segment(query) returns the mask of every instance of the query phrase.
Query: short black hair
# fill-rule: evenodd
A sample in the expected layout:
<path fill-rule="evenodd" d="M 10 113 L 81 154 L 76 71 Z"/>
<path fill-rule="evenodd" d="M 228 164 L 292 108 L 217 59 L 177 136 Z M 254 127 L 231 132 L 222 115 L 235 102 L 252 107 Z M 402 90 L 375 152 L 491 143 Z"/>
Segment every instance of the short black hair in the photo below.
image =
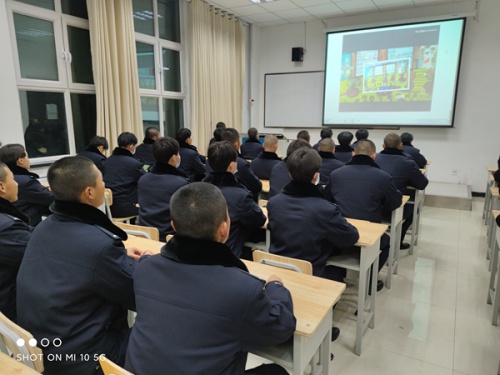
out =
<path fill-rule="evenodd" d="M 218 122 L 216 125 L 216 129 L 224 129 L 226 128 L 226 124 L 223 122 Z"/>
<path fill-rule="evenodd" d="M 403 144 L 407 144 L 407 145 L 412 143 L 413 139 L 414 139 L 412 134 L 407 132 L 403 132 L 400 137 Z"/>
<path fill-rule="evenodd" d="M 227 171 L 227 169 L 231 162 L 235 162 L 238 158 L 238 154 L 236 150 L 233 145 L 228 141 L 223 141 L 221 142 L 216 142 L 209 146 L 207 154 L 208 161 L 210 166 L 214 172 L 223 172 Z"/>
<path fill-rule="evenodd" d="M 228 216 L 227 209 L 227 205 L 220 189 L 214 185 L 202 182 L 196 182 L 184 186 L 175 192 L 170 201 L 170 213 L 177 235 L 193 238 L 214 241 L 219 227 L 222 222 L 227 222 Z"/>
<path fill-rule="evenodd" d="M 306 141 L 303 139 L 298 139 L 290 142 L 289 146 L 287 148 L 286 154 L 287 158 L 296 150 L 302 147 L 311 148 L 310 144 Z"/>
<path fill-rule="evenodd" d="M 386 148 L 399 148 L 399 146 L 401 143 L 401 138 L 398 134 L 394 133 L 389 133 L 384 139 L 384 144 Z"/>
<path fill-rule="evenodd" d="M 355 134 L 356 138 L 358 141 L 363 139 L 367 139 L 369 135 L 369 134 L 368 130 L 364 129 L 358 129 Z"/>
<path fill-rule="evenodd" d="M 309 148 L 302 147 L 297 150 L 293 152 L 287 160 L 287 166 L 289 173 L 294 181 L 310 182 L 313 178 L 315 173 L 318 172 L 322 162 L 321 158 L 316 150 Z"/>
<path fill-rule="evenodd" d="M 310 142 L 310 136 L 308 131 L 306 130 L 300 130 L 297 135 L 297 139 L 302 139 L 308 141 L 306 142 Z"/>
<path fill-rule="evenodd" d="M 0 148 L 0 161 L 4 163 L 10 167 L 14 166 L 19 158 L 23 158 L 27 155 L 24 146 L 20 144 L 6 144 Z"/>
<path fill-rule="evenodd" d="M 318 145 L 318 151 L 331 152 L 335 149 L 335 143 L 333 139 L 331 138 L 324 138 L 322 139 L 321 139 Z"/>
<path fill-rule="evenodd" d="M 163 163 L 167 164 L 172 156 L 178 154 L 180 147 L 178 141 L 171 137 L 161 137 L 154 141 L 152 148 L 154 158 L 156 162 Z"/>
<path fill-rule="evenodd" d="M 332 138 L 333 134 L 332 130 L 329 128 L 323 128 L 320 133 L 321 140 L 322 139 L 327 138 Z"/>
<path fill-rule="evenodd" d="M 238 131 L 236 129 L 232 128 L 228 128 L 224 129 L 221 135 L 221 140 L 224 141 L 229 141 L 230 143 L 234 145 L 234 143 L 240 140 L 240 136 Z"/>
<path fill-rule="evenodd" d="M 55 199 L 65 201 L 79 201 L 81 194 L 87 187 L 91 186 L 95 187 L 98 177 L 99 171 L 91 160 L 82 156 L 72 156 L 60 159 L 53 163 L 48 170 L 47 178 L 51 189 L 55 195 Z"/>
<path fill-rule="evenodd" d="M 105 137 L 99 136 L 95 135 L 97 136 L 92 137 L 88 145 L 96 148 L 100 146 L 103 146 L 105 150 L 108 150 L 109 146 L 108 142 Z"/>
<path fill-rule="evenodd" d="M 122 132 L 118 137 L 118 146 L 124 148 L 133 145 L 135 146 L 138 142 L 137 138 L 133 133 L 129 132 Z"/>
<path fill-rule="evenodd" d="M 160 134 L 160 130 L 158 128 L 154 127 L 147 127 L 145 131 L 145 137 L 151 139 L 154 137 L 159 135 Z"/>
<path fill-rule="evenodd" d="M 354 153 L 355 151 L 355 155 L 363 155 L 372 156 L 376 151 L 376 147 L 374 143 L 370 140 L 366 139 L 362 140 L 360 140 L 356 143 Z"/>
<path fill-rule="evenodd" d="M 216 141 L 220 142 L 222 139 L 221 140 L 222 131 L 225 129 L 220 128 L 216 128 L 213 133 L 213 137 L 214 137 Z"/>
<path fill-rule="evenodd" d="M 191 133 L 190 129 L 186 128 L 181 128 L 177 133 L 176 138 L 179 143 L 185 143 L 187 139 L 191 137 L 192 133 Z"/>
<path fill-rule="evenodd" d="M 252 139 L 256 139 L 258 135 L 258 131 L 257 129 L 252 127 L 252 128 L 249 129 L 247 133 L 249 138 Z"/>
<path fill-rule="evenodd" d="M 346 146 L 350 145 L 350 144 L 354 137 L 352 133 L 348 131 L 343 131 L 342 133 L 341 131 L 337 137 L 339 144 L 339 145 Z"/>

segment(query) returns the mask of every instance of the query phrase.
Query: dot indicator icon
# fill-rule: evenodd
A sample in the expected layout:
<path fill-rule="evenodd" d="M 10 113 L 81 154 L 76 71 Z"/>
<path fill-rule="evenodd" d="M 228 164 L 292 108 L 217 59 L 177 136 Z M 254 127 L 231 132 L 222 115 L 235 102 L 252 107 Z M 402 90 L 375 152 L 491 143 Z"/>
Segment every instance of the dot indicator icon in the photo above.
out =
<path fill-rule="evenodd" d="M 35 338 L 31 338 L 28 343 L 30 347 L 36 347 L 37 343 L 37 340 Z"/>
<path fill-rule="evenodd" d="M 19 338 L 16 342 L 17 346 L 19 347 L 23 347 L 25 345 L 25 341 L 21 338 Z"/>

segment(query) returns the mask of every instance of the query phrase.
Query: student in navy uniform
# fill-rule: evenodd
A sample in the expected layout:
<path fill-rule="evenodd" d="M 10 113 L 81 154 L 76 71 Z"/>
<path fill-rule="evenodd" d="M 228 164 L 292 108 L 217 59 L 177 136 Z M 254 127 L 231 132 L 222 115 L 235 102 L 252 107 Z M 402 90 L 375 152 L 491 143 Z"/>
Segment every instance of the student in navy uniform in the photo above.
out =
<path fill-rule="evenodd" d="M 321 140 L 329 138 L 330 139 L 332 138 L 333 134 L 332 130 L 329 128 L 323 128 L 320 133 L 320 141 L 311 147 L 313 147 L 317 152 L 318 150 L 319 144 Z"/>
<path fill-rule="evenodd" d="M 420 169 L 425 168 L 427 164 L 426 158 L 421 154 L 419 149 L 414 147 L 412 144 L 413 140 L 413 135 L 406 132 L 401 134 L 402 147 L 402 151 L 407 154 L 409 154 L 412 158 L 417 164 Z"/>
<path fill-rule="evenodd" d="M 29 224 L 29 218 L 16 208 L 12 203 L 16 201 L 18 197 L 18 186 L 10 169 L 4 164 L 0 162 L 0 310 L 6 317 L 15 322 L 17 320 L 16 305 L 16 279 L 21 262 L 33 228 Z"/>
<path fill-rule="evenodd" d="M 337 145 L 335 150 L 336 158 L 345 163 L 347 163 L 351 159 L 354 150 L 352 149 L 351 144 L 353 138 L 353 134 L 348 131 L 343 131 L 338 134 L 337 138 L 339 142 L 338 147 Z"/>
<path fill-rule="evenodd" d="M 216 128 L 213 133 L 213 138 L 209 141 L 209 145 L 213 144 L 215 142 L 219 142 L 223 139 L 221 139 L 221 135 L 223 130 L 226 129 L 226 126 L 224 122 L 219 122 L 216 124 Z"/>
<path fill-rule="evenodd" d="M 153 145 L 154 141 L 160 137 L 160 132 L 158 128 L 152 127 L 148 127 L 145 131 L 145 137 L 142 144 L 136 147 L 135 157 L 139 160 L 146 165 L 150 165 L 154 164 L 155 160 L 153 153 Z"/>
<path fill-rule="evenodd" d="M 106 159 L 105 153 L 107 149 L 108 151 L 109 146 L 108 142 L 105 137 L 98 136 L 94 136 L 89 143 L 82 151 L 77 154 L 86 157 L 93 161 L 97 168 L 104 174 L 105 168 L 105 163 Z"/>
<path fill-rule="evenodd" d="M 264 149 L 263 145 L 260 143 L 259 139 L 258 130 L 255 128 L 250 128 L 247 133 L 249 138 L 242 144 L 240 148 L 241 150 L 241 154 L 243 158 L 252 160 L 258 157 L 258 156 Z"/>
<path fill-rule="evenodd" d="M 306 141 L 306 142 L 310 144 L 310 135 L 308 131 L 306 130 L 302 130 L 297 133 L 297 139 L 302 139 Z"/>
<path fill-rule="evenodd" d="M 402 204 L 402 194 L 396 187 L 390 174 L 381 170 L 375 162 L 376 148 L 371 140 L 361 140 L 356 144 L 355 154 L 347 164 L 331 173 L 329 183 L 326 188 L 327 196 L 334 202 L 345 217 L 379 223 L 382 221 L 383 212 L 391 212 Z M 381 238 L 378 270 L 380 271 L 386 262 L 389 254 L 390 239 L 385 233 Z M 345 276 L 345 269 L 338 269 L 340 280 Z M 378 281 L 377 290 L 381 290 L 384 282 Z"/>
<path fill-rule="evenodd" d="M 230 234 L 230 219 L 227 213 L 228 208 L 220 189 L 205 183 L 192 183 L 178 190 L 171 199 L 171 215 L 176 234 L 161 250 L 161 254 L 150 257 L 141 263 L 134 274 L 134 286 L 138 313 L 130 338 L 127 354 L 125 368 L 137 375 L 161 374 L 190 375 L 248 375 L 252 374 L 285 375 L 289 373 L 277 365 L 264 365 L 245 372 L 245 366 L 248 352 L 282 343 L 291 337 L 296 327 L 291 296 L 280 278 L 272 274 L 266 282 L 249 274 L 246 266 L 230 250 L 225 243 Z"/>
<path fill-rule="evenodd" d="M 385 171 L 391 175 L 397 188 L 401 191 L 403 195 L 411 195 L 407 188 L 408 186 L 420 190 L 425 189 L 429 182 L 426 176 L 422 174 L 417 165 L 412 159 L 403 154 L 402 149 L 402 144 L 400 136 L 394 133 L 390 133 L 384 139 L 384 150 L 377 154 L 375 161 L 379 165 L 381 169 Z M 404 221 L 402 225 L 401 244 L 401 251 L 410 248 L 410 244 L 403 242 L 406 233 L 412 223 L 414 206 L 412 203 L 407 203 L 404 208 L 403 215 Z"/>
<path fill-rule="evenodd" d="M 226 200 L 231 221 L 231 228 L 229 237 L 226 244 L 232 251 L 234 255 L 240 258 L 243 252 L 243 244 L 253 232 L 262 227 L 266 220 L 266 218 L 261 209 L 255 202 L 251 193 L 241 184 L 237 180 L 234 175 L 237 165 L 238 155 L 233 145 L 227 141 L 213 143 L 208 150 L 208 158 L 210 166 L 212 170 L 210 174 L 208 182 L 220 188 Z M 264 240 L 265 234 L 262 235 Z"/>
<path fill-rule="evenodd" d="M 176 138 L 180 146 L 180 154 L 181 160 L 179 169 L 188 176 L 191 181 L 201 181 L 205 177 L 206 171 L 206 158 L 198 153 L 197 148 L 192 143 L 191 133 L 190 129 L 183 128 L 178 131 Z"/>
<path fill-rule="evenodd" d="M 27 153 L 22 145 L 18 144 L 7 144 L 0 149 L 0 161 L 6 164 L 13 173 L 15 179 L 18 184 L 18 199 L 13 205 L 30 218 L 30 225 L 35 226 L 42 222 L 42 217 L 51 214 L 48 208 L 54 199 L 54 194 L 47 188 L 42 185 L 38 180 L 39 176 L 35 173 L 29 172 L 30 166 L 30 161 Z"/>
<path fill-rule="evenodd" d="M 278 163 L 272 168 L 270 178 L 269 177 L 270 185 L 269 198 L 281 193 L 281 189 L 292 180 L 290 175 L 288 171 L 287 164 L 288 157 L 296 150 L 302 147 L 311 148 L 309 143 L 303 139 L 292 140 L 289 145 L 286 152 L 286 156 L 283 161 Z"/>
<path fill-rule="evenodd" d="M 351 147 L 354 151 L 356 145 L 358 141 L 368 139 L 369 134 L 368 130 L 364 129 L 360 129 L 355 132 L 356 141 L 351 144 Z"/>
<path fill-rule="evenodd" d="M 282 160 L 276 153 L 278 146 L 278 138 L 273 135 L 266 135 L 264 139 L 264 149 L 255 160 L 253 160 L 250 166 L 254 174 L 260 179 L 269 180 L 270 178 L 272 168 L 278 163 Z"/>
<path fill-rule="evenodd" d="M 143 168 L 143 163 L 136 159 L 134 155 L 137 139 L 135 135 L 129 132 L 124 132 L 118 136 L 118 146 L 114 149 L 112 155 L 106 160 L 105 167 L 104 179 L 107 188 L 111 189 L 113 196 L 113 203 L 110 208 L 113 217 L 126 217 L 138 215 L 138 209 L 135 205 L 138 203 L 137 192 L 137 184 L 140 177 L 146 173 Z"/>
<path fill-rule="evenodd" d="M 170 137 L 163 137 L 154 141 L 152 150 L 155 160 L 155 162 L 146 174 L 141 177 L 138 182 L 139 224 L 144 226 L 155 227 L 159 230 L 160 238 L 162 242 L 166 242 L 166 235 L 175 233 L 171 225 L 170 210 L 170 199 L 175 192 L 181 187 L 189 183 L 188 177 L 176 167 L 180 164 L 179 146 L 178 142 L 174 139 Z"/>
<path fill-rule="evenodd" d="M 328 183 L 331 172 L 345 165 L 343 162 L 335 158 L 335 144 L 332 138 L 324 138 L 319 142 L 319 146 L 318 151 L 322 161 L 319 172 L 320 172 L 320 184 L 325 185 Z"/>
<path fill-rule="evenodd" d="M 63 158 L 53 163 L 48 172 L 48 180 L 56 198 L 51 207 L 53 213 L 36 228 L 26 249 L 17 277 L 17 296 L 18 324 L 32 334 L 39 343 L 43 339 L 49 342 L 48 346 L 43 348 L 45 375 L 69 374 L 74 375 L 92 375 L 103 374 L 96 357 L 102 354 L 123 367 L 129 332 L 126 310 L 135 310 L 135 300 L 132 275 L 139 258 L 145 253 L 134 248 L 126 250 L 122 241 L 127 239 L 127 234 L 114 225 L 98 207 L 103 204 L 105 188 L 100 171 L 89 159 L 79 156 Z M 60 355 L 62 360 L 50 360 L 51 356 L 55 358 Z"/>

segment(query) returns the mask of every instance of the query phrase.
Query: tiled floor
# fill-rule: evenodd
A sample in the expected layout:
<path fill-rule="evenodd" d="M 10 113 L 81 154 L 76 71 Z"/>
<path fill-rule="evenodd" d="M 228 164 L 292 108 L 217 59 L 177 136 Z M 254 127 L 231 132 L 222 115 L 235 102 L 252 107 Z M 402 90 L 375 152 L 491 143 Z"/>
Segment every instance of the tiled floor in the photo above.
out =
<path fill-rule="evenodd" d="M 401 253 L 399 274 L 393 278 L 393 286 L 390 290 L 384 289 L 377 294 L 377 310 L 375 328 L 366 332 L 363 338 L 362 356 L 356 356 L 353 352 L 355 329 L 354 309 L 340 305 L 334 312 L 334 321 L 341 330 L 341 337 L 330 346 L 335 358 L 332 363 L 330 374 L 355 375 L 367 374 L 374 375 L 491 375 L 496 374 L 500 357 L 500 327 L 491 326 L 492 307 L 486 303 L 489 276 L 486 258 L 486 228 L 481 219 L 484 199 L 474 198 L 472 212 L 429 207 L 424 207 L 421 222 L 421 235 L 413 256 Z M 255 357 L 249 357 L 249 365 L 261 364 L 261 360 Z M 380 278 L 385 279 L 383 271 Z"/>

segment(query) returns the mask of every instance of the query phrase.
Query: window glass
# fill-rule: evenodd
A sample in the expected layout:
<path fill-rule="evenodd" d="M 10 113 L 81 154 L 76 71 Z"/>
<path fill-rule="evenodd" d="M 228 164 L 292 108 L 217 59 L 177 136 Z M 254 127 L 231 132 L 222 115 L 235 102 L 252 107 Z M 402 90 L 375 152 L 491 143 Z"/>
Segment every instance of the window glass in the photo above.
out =
<path fill-rule="evenodd" d="M 49 80 L 56 81 L 59 79 L 58 75 L 56 53 L 53 22 L 39 19 L 14 13 L 14 21 L 19 60 L 22 79 L 23 78 Z"/>
<path fill-rule="evenodd" d="M 28 4 L 44 8 L 52 10 L 55 10 L 54 1 L 55 0 L 17 0 L 17 1 Z"/>
<path fill-rule="evenodd" d="M 164 91 L 168 91 L 181 92 L 181 83 L 180 60 L 180 54 L 178 51 L 162 48 L 163 71 L 163 75 Z"/>
<path fill-rule="evenodd" d="M 66 14 L 81 18 L 88 19 L 88 16 L 86 0 L 61 0 L 62 12 Z"/>
<path fill-rule="evenodd" d="M 184 127 L 183 110 L 183 101 L 176 99 L 163 99 L 163 110 L 164 132 L 165 136 L 175 137 L 179 129 Z"/>
<path fill-rule="evenodd" d="M 138 65 L 139 81 L 139 85 L 141 89 L 156 89 L 155 72 L 154 45 L 152 45 L 139 42 L 136 42 L 137 60 Z"/>
<path fill-rule="evenodd" d="M 153 126 L 159 129 L 159 113 L 158 104 L 159 102 L 157 97 L 146 97 L 142 96 L 141 99 L 141 105 L 143 125 L 144 132 L 146 128 Z"/>
<path fill-rule="evenodd" d="M 76 152 L 80 152 L 89 142 L 92 137 L 96 135 L 96 116 L 96 98 L 95 94 L 84 94 L 70 93 L 71 103 Z"/>
<path fill-rule="evenodd" d="M 158 15 L 159 37 L 163 39 L 180 43 L 180 33 L 179 0 L 158 0 Z"/>
<path fill-rule="evenodd" d="M 90 35 L 89 30 L 70 26 L 68 26 L 67 29 L 69 44 L 69 49 L 72 55 L 71 64 L 72 81 L 75 83 L 92 84 L 94 83 L 93 78 L 92 64 L 90 42 Z"/>
<path fill-rule="evenodd" d="M 67 133 L 67 124 L 63 93 L 28 91 L 20 90 L 21 113 L 23 121 L 25 144 L 30 158 L 36 158 L 57 155 L 69 154 L 68 138 Z"/>
<path fill-rule="evenodd" d="M 134 28 L 136 32 L 141 33 L 148 35 L 154 36 L 154 21 L 153 0 L 133 0 L 133 8 Z"/>

